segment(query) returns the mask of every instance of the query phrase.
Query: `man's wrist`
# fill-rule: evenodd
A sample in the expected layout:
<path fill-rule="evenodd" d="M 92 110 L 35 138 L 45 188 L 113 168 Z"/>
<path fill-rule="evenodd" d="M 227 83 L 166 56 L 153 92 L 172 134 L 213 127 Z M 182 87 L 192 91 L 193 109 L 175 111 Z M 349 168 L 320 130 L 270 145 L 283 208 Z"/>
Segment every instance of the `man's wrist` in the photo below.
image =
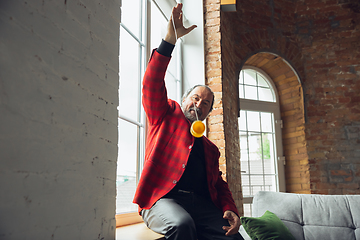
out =
<path fill-rule="evenodd" d="M 156 51 L 161 54 L 168 57 L 171 57 L 171 55 L 175 46 L 174 44 L 170 43 L 165 40 L 162 40 L 162 41 Z"/>
<path fill-rule="evenodd" d="M 170 35 L 166 35 L 164 39 L 165 41 L 171 44 L 175 45 L 176 43 L 176 37 L 171 35 L 169 36 Z"/>

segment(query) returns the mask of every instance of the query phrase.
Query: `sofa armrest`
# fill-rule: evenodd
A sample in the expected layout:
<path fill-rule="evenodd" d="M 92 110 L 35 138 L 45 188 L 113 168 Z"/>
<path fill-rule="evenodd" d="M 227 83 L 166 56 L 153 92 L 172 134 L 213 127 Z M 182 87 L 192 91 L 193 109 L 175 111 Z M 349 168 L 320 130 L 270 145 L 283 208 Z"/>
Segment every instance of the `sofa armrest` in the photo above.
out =
<path fill-rule="evenodd" d="M 251 239 L 247 233 L 242 225 L 241 224 L 239 231 L 239 232 L 243 238 L 245 240 L 251 240 Z"/>

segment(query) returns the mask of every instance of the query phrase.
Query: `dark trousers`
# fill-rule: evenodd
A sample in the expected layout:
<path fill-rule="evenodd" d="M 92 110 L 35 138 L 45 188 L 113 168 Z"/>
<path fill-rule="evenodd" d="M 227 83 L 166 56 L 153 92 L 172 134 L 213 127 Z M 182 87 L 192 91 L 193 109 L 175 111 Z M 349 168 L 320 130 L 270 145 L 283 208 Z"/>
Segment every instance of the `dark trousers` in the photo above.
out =
<path fill-rule="evenodd" d="M 165 239 L 178 240 L 241 240 L 243 239 L 239 233 L 229 236 L 225 236 L 225 231 L 221 228 L 224 226 L 229 226 L 228 220 L 224 219 L 222 211 L 215 206 L 211 200 L 204 198 L 193 193 L 185 192 L 179 190 L 179 192 L 172 192 L 159 200 L 148 210 L 142 210 L 142 218 L 149 228 L 158 233 L 165 235 Z"/>

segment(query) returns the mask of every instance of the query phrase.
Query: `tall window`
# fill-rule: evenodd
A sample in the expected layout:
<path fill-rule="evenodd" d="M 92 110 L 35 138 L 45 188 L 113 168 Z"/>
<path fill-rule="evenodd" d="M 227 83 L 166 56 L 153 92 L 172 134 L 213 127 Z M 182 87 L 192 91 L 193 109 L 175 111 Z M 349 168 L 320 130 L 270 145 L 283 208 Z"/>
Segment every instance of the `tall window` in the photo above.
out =
<path fill-rule="evenodd" d="M 241 155 L 242 187 L 244 198 L 244 212 L 245 216 L 251 216 L 252 198 L 259 191 L 285 191 L 283 158 L 282 153 L 280 111 L 275 88 L 270 78 L 263 72 L 259 69 L 246 67 L 240 72 L 239 81 L 240 111 L 239 124 L 240 147 Z"/>
<path fill-rule="evenodd" d="M 161 5 L 158 1 L 136 0 L 122 0 L 122 15 L 120 29 L 120 52 L 119 56 L 120 68 L 119 103 L 119 115 L 118 122 L 119 136 L 118 149 L 117 186 L 116 214 L 121 214 L 137 211 L 137 206 L 132 203 L 137 183 L 139 179 L 143 164 L 145 141 L 145 115 L 141 103 L 141 84 L 147 61 L 152 49 L 158 47 L 162 39 L 165 35 L 168 20 L 164 12 L 170 12 L 174 2 L 161 0 Z M 176 46 L 166 74 L 165 81 L 168 92 L 168 97 L 179 102 L 181 94 L 181 83 L 179 73 L 178 63 L 181 60 L 178 51 L 181 46 Z M 179 40 L 177 44 L 182 44 Z"/>
<path fill-rule="evenodd" d="M 145 69 L 146 40 L 145 36 L 146 30 L 144 1 L 138 1 L 122 1 L 122 16 L 120 30 L 120 52 L 119 56 L 120 68 L 119 103 L 119 131 L 117 181 L 117 196 L 116 213 L 122 213 L 136 211 L 136 207 L 132 203 L 132 197 L 135 190 L 140 164 L 143 152 L 144 120 L 141 107 L 141 77 Z"/>

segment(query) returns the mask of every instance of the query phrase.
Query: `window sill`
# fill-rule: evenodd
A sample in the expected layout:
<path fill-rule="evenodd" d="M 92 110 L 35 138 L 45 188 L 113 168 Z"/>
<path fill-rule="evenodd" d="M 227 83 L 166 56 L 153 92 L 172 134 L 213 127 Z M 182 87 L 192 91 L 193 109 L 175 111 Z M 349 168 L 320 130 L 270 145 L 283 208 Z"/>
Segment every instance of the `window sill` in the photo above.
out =
<path fill-rule="evenodd" d="M 145 224 L 143 223 L 136 223 L 138 224 L 134 224 L 120 227 L 116 228 L 116 240 L 130 240 L 128 239 L 135 240 L 156 240 L 165 239 L 162 235 L 158 234 L 147 228 Z"/>
<path fill-rule="evenodd" d="M 142 218 L 139 214 L 138 212 L 133 212 L 129 213 L 119 214 L 115 215 L 116 223 L 116 227 L 122 227 L 128 225 L 130 225 L 143 222 Z"/>

